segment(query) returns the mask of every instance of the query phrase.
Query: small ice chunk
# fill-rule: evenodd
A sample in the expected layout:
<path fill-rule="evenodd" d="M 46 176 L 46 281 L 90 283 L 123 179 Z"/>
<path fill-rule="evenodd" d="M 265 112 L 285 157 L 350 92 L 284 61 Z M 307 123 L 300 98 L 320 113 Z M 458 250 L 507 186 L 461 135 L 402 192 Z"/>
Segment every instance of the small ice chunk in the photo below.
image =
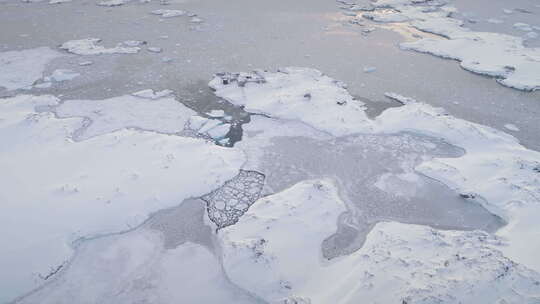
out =
<path fill-rule="evenodd" d="M 159 15 L 164 18 L 170 18 L 175 17 L 182 16 L 186 14 L 186 11 L 180 10 L 162 9 L 158 9 L 160 10 L 155 10 L 151 12 L 151 13 L 155 15 Z"/>
<path fill-rule="evenodd" d="M 149 47 L 146 49 L 150 52 L 156 53 L 160 53 L 162 52 L 162 48 L 156 47 Z"/>
<path fill-rule="evenodd" d="M 167 63 L 169 63 L 173 61 L 173 59 L 169 57 L 163 57 L 162 60 L 162 62 Z"/>
<path fill-rule="evenodd" d="M 57 69 L 51 74 L 50 78 L 53 80 L 57 82 L 61 82 L 71 80 L 79 76 L 80 76 L 80 74 L 74 71 L 67 69 Z"/>
<path fill-rule="evenodd" d="M 93 61 L 81 61 L 83 62 L 79 62 L 79 66 L 88 66 L 93 64 Z"/>
<path fill-rule="evenodd" d="M 50 0 L 49 3 L 50 4 L 58 4 L 70 2 L 73 0 Z"/>
<path fill-rule="evenodd" d="M 509 130 L 512 131 L 517 132 L 521 130 L 516 126 L 517 125 L 512 124 L 505 124 L 504 127 Z"/>
<path fill-rule="evenodd" d="M 130 47 L 135 47 L 139 46 L 144 45 L 148 42 L 145 41 L 137 40 L 129 40 L 122 42 L 122 45 Z"/>
<path fill-rule="evenodd" d="M 50 88 L 52 84 L 51 82 L 45 82 L 38 84 L 34 85 L 34 88 L 43 89 Z"/>
<path fill-rule="evenodd" d="M 532 31 L 527 33 L 526 32 L 525 37 L 528 39 L 534 39 L 538 38 L 538 33 Z"/>
<path fill-rule="evenodd" d="M 124 0 L 104 0 L 106 1 L 102 1 L 96 4 L 99 6 L 105 6 L 110 7 L 119 6 L 124 4 L 127 2 Z"/>
<path fill-rule="evenodd" d="M 503 12 L 506 14 L 512 14 L 513 12 L 513 10 L 507 9 L 503 9 Z"/>
<path fill-rule="evenodd" d="M 504 21 L 499 19 L 494 18 L 491 18 L 487 19 L 488 24 L 489 23 L 496 24 L 500 24 L 504 23 Z"/>
<path fill-rule="evenodd" d="M 196 17 L 192 17 L 190 21 L 192 23 L 202 23 L 203 21 L 204 20 L 200 18 L 195 16 Z"/>
<path fill-rule="evenodd" d="M 533 30 L 531 26 L 528 24 L 519 22 L 512 25 L 517 29 L 523 31 L 531 31 Z"/>
<path fill-rule="evenodd" d="M 364 73 L 370 73 L 376 71 L 376 67 L 371 67 L 372 66 L 368 67 L 364 67 L 363 70 Z"/>
<path fill-rule="evenodd" d="M 188 122 L 188 125 L 189 129 L 196 130 L 200 130 L 208 121 L 208 119 L 197 115 L 193 115 L 195 116 L 191 116 Z"/>
<path fill-rule="evenodd" d="M 384 93 L 385 96 L 400 103 L 404 105 L 413 103 L 417 103 L 417 101 L 415 99 L 401 95 L 396 93 L 391 92 L 388 92 Z"/>
<path fill-rule="evenodd" d="M 206 114 L 209 115 L 210 117 L 221 118 L 219 117 L 224 117 L 225 113 L 223 110 L 213 110 Z"/>

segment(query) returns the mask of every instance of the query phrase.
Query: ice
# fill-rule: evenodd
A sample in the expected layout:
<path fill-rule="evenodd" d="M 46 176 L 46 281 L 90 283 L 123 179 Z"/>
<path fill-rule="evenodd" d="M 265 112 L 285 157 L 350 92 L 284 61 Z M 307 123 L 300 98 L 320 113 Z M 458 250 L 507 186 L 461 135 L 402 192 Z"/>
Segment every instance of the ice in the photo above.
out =
<path fill-rule="evenodd" d="M 233 179 L 224 184 L 222 187 L 200 198 L 206 202 L 208 215 L 211 221 L 220 229 L 235 224 L 239 219 L 260 196 L 264 183 L 264 175 L 258 172 L 241 170 L 239 174 Z"/>
<path fill-rule="evenodd" d="M 58 106 L 59 100 L 50 96 L 19 96 L 0 100 L 0 137 L 4 141 L 0 148 L 0 182 L 3 186 L 1 194 L 3 204 L 0 216 L 0 228 L 3 232 L 0 248 L 9 248 L 2 253 L 0 283 L 3 287 L 0 302 L 6 302 L 43 284 L 50 275 L 69 260 L 73 252 L 72 242 L 79 238 L 121 231 L 139 225 L 153 212 L 178 204 L 187 198 L 200 196 L 217 188 L 235 176 L 244 161 L 244 155 L 238 150 L 220 147 L 200 139 L 188 138 L 141 130 L 150 121 L 149 129 L 161 129 L 174 132 L 181 125 L 166 117 L 178 117 L 179 104 L 173 99 L 150 100 L 129 96 L 106 101 L 75 101 L 62 103 L 58 110 L 68 116 L 76 116 L 75 112 L 86 115 L 95 115 L 98 128 L 92 130 L 94 137 L 80 141 L 73 141 L 71 136 L 85 124 L 81 118 L 56 119 L 55 114 L 42 110 Z M 133 118 L 135 130 L 111 131 Z M 144 118 L 151 115 L 153 120 L 145 122 Z M 147 103 L 156 103 L 151 108 Z"/>
<path fill-rule="evenodd" d="M 49 3 L 50 4 L 59 4 L 71 2 L 73 0 L 50 0 Z"/>
<path fill-rule="evenodd" d="M 156 47 L 149 47 L 146 49 L 150 52 L 155 53 L 161 53 L 163 51 L 162 48 Z"/>
<path fill-rule="evenodd" d="M 155 93 L 153 90 L 145 90 L 131 94 L 103 100 L 67 100 L 52 110 L 59 118 L 79 117 L 87 119 L 83 127 L 75 131 L 74 139 L 81 140 L 127 128 L 132 128 L 158 132 L 166 134 L 173 134 L 181 132 L 191 116 L 195 114 L 195 112 L 181 104 L 172 97 L 168 97 L 171 91 L 167 90 Z M 155 117 L 159 117 L 158 121 Z"/>
<path fill-rule="evenodd" d="M 414 103 L 418 102 L 415 99 L 408 97 L 395 93 L 391 92 L 387 92 L 386 94 L 385 92 L 385 96 L 400 103 L 404 105 L 407 104 Z"/>
<path fill-rule="evenodd" d="M 208 115 L 208 116 L 216 118 L 224 117 L 225 116 L 225 112 L 222 110 L 213 110 L 206 114 Z"/>
<path fill-rule="evenodd" d="M 128 2 L 130 0 L 105 0 L 97 3 L 97 5 L 101 6 L 105 6 L 110 7 L 120 6 Z"/>
<path fill-rule="evenodd" d="M 207 134 L 212 138 L 216 140 L 218 140 L 222 139 L 229 133 L 231 125 L 229 124 L 220 124 L 212 128 L 205 132 Z"/>
<path fill-rule="evenodd" d="M 50 79 L 54 81 L 59 82 L 68 81 L 80 76 L 80 74 L 74 71 L 67 69 L 57 69 L 50 75 Z"/>
<path fill-rule="evenodd" d="M 218 233 L 223 251 L 223 264 L 230 279 L 239 286 L 253 292 L 264 300 L 271 303 L 295 303 L 294 299 L 302 298 L 303 303 L 359 303 L 366 299 L 376 299 L 382 303 L 467 303 L 472 302 L 493 303 L 498 301 L 510 303 L 533 303 L 536 297 L 540 275 L 504 257 L 500 250 L 505 241 L 480 231 L 464 232 L 451 231 L 443 232 L 421 226 L 400 224 L 389 222 L 377 224 L 368 236 L 364 247 L 350 255 L 334 261 L 321 260 L 320 246 L 322 242 L 334 232 L 339 215 L 346 209 L 336 186 L 328 180 L 314 180 L 301 182 L 282 192 L 258 200 L 235 225 L 223 228 Z"/>
<path fill-rule="evenodd" d="M 164 18 L 168 18 L 182 16 L 186 14 L 186 12 L 182 10 L 178 10 L 162 9 L 158 9 L 160 10 L 155 10 L 151 12 L 153 14 L 162 16 Z"/>
<path fill-rule="evenodd" d="M 113 54 L 133 54 L 139 52 L 140 48 L 138 47 L 133 47 L 123 46 L 120 44 L 113 48 L 106 48 L 103 46 L 97 44 L 101 42 L 101 39 L 95 38 L 88 38 L 84 39 L 76 40 L 71 40 L 64 43 L 59 48 L 69 51 L 68 52 L 80 55 L 90 55 Z"/>
<path fill-rule="evenodd" d="M 93 64 L 93 62 L 91 61 L 81 61 L 80 63 L 79 61 L 79 66 L 88 66 Z"/>
<path fill-rule="evenodd" d="M 19 51 L 0 52 L 0 68 L 2 72 L 0 74 L 0 87 L 3 87 L 8 90 L 15 90 L 31 86 L 38 80 L 42 78 L 46 67 L 52 60 L 62 57 L 62 54 L 47 47 L 39 47 L 41 48 L 30 49 Z"/>
<path fill-rule="evenodd" d="M 516 126 L 517 125 L 512 124 L 505 124 L 504 127 L 509 130 L 512 131 L 517 132 L 521 130 Z"/>
<path fill-rule="evenodd" d="M 364 73 L 370 73 L 376 71 L 376 68 L 374 67 L 364 67 L 363 69 Z"/>

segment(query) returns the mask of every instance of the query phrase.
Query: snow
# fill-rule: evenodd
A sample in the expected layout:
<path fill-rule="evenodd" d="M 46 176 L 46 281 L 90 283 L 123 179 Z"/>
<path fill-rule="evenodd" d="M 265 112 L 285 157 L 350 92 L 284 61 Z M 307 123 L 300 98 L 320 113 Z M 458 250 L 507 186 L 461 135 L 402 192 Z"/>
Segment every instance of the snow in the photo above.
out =
<path fill-rule="evenodd" d="M 96 136 L 127 128 L 134 128 L 168 134 L 174 134 L 183 130 L 189 119 L 195 112 L 183 105 L 172 97 L 168 97 L 172 91 L 166 90 L 156 93 L 152 90 L 145 90 L 131 94 L 103 100 L 69 100 L 65 101 L 53 110 L 59 118 L 80 117 L 90 120 L 84 126 L 76 132 L 75 139 L 80 140 Z"/>
<path fill-rule="evenodd" d="M 0 200 L 4 203 L 0 217 L 0 228 L 3 232 L 0 247 L 4 248 L 0 262 L 0 283 L 3 287 L 0 302 L 4 302 L 42 285 L 47 277 L 70 258 L 73 252 L 72 243 L 76 239 L 124 230 L 139 224 L 152 212 L 181 203 L 184 199 L 208 193 L 236 175 L 245 158 L 239 150 L 223 148 L 200 139 L 182 137 L 139 130 L 145 126 L 146 109 L 153 108 L 153 124 L 164 120 L 155 118 L 179 114 L 170 113 L 174 100 L 146 100 L 133 97 L 122 97 L 112 101 L 111 107 L 97 101 L 77 101 L 60 104 L 59 108 L 68 117 L 76 111 L 100 111 L 114 121 L 96 119 L 98 128 L 93 133 L 110 132 L 81 141 L 73 141 L 72 137 L 84 124 L 81 118 L 57 119 L 53 113 L 41 110 L 59 106 L 59 100 L 51 96 L 20 96 L 0 100 L 0 137 L 4 143 L 0 146 Z M 137 130 L 122 130 L 111 132 L 131 117 L 135 118 Z M 180 125 L 156 125 L 172 132 Z M 154 108 L 145 104 L 153 102 L 160 106 Z M 123 113 L 109 114 L 121 109 Z"/>
<path fill-rule="evenodd" d="M 113 48 L 106 48 L 103 46 L 97 44 L 101 42 L 101 39 L 97 38 L 85 38 L 87 39 L 71 40 L 66 42 L 61 45 L 60 48 L 72 53 L 80 55 L 90 55 L 113 54 L 133 54 L 139 52 L 140 48 L 138 47 L 132 47 L 124 46 L 120 44 Z"/>
<path fill-rule="evenodd" d="M 216 96 L 224 99 L 235 105 L 244 106 L 246 111 L 263 114 L 278 118 L 290 120 L 298 120 L 320 130 L 339 136 L 355 133 L 363 129 L 369 128 L 370 123 L 364 111 L 364 104 L 360 101 L 355 100 L 346 90 L 343 84 L 313 69 L 301 68 L 285 68 L 275 72 L 257 71 L 250 73 L 229 74 L 229 73 L 217 74 L 209 84 L 215 91 Z"/>
<path fill-rule="evenodd" d="M 499 249 L 505 244 L 501 239 L 479 231 L 466 232 L 448 231 L 437 231 L 427 227 L 386 222 L 377 224 L 370 233 L 363 247 L 350 255 L 329 261 L 322 258 L 320 250 L 321 242 L 335 232 L 337 218 L 345 209 L 335 185 L 328 180 L 303 181 L 282 192 L 258 200 L 235 225 L 224 228 L 218 232 L 223 251 L 223 264 L 230 279 L 239 286 L 251 291 L 268 302 L 275 303 L 302 299 L 303 303 L 358 303 L 366 299 L 375 299 L 380 303 L 493 303 L 497 302 L 512 303 L 534 302 L 538 296 L 540 275 L 504 257 Z"/>
<path fill-rule="evenodd" d="M 9 51 L 0 53 L 0 70 L 2 71 L 0 74 L 0 87 L 4 87 L 8 90 L 14 90 L 32 86 L 35 82 L 43 77 L 43 73 L 48 63 L 55 59 L 63 56 L 62 54 L 47 47 L 40 47 L 33 49 L 28 49 L 20 51 Z"/>
<path fill-rule="evenodd" d="M 366 14 L 366 17 L 379 22 L 405 22 L 411 26 L 420 30 L 442 36 L 449 39 L 425 38 L 412 42 L 406 42 L 399 44 L 402 49 L 431 54 L 436 56 L 458 60 L 462 68 L 475 73 L 496 77 L 498 82 L 506 86 L 520 90 L 531 91 L 538 90 L 540 86 L 540 48 L 529 48 L 525 46 L 522 38 L 499 33 L 483 32 L 477 32 L 464 27 L 462 21 L 450 17 L 450 13 L 456 11 L 452 6 L 444 5 L 436 9 L 428 3 L 423 6 L 412 0 L 386 1 L 380 0 L 373 4 L 380 10 Z M 523 31 L 531 31 L 534 29 L 528 24 L 515 22 L 514 27 Z M 387 13 L 388 8 L 392 8 L 398 12 Z M 489 20 L 496 24 L 499 20 Z"/>

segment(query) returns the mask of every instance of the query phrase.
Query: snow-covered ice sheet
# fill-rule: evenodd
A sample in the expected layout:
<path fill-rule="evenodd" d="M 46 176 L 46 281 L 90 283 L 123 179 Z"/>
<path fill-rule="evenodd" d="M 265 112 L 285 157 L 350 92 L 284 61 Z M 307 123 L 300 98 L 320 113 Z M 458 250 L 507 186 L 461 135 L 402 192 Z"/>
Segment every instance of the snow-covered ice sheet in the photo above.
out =
<path fill-rule="evenodd" d="M 111 132 L 118 127 L 117 120 L 111 120 L 111 126 L 107 126 L 107 120 L 97 120 L 100 132 L 112 131 L 80 142 L 72 140 L 74 133 L 84 125 L 82 118 L 71 118 L 59 119 L 51 112 L 43 111 L 59 105 L 59 100 L 51 96 L 36 96 L 20 95 L 15 97 L 0 100 L 0 137 L 3 143 L 0 147 L 0 174 L 2 210 L 0 214 L 0 229 L 3 233 L 0 243 L 2 249 L 0 283 L 2 287 L 0 302 L 4 302 L 40 286 L 50 276 L 59 270 L 72 254 L 72 242 L 78 238 L 120 231 L 136 226 L 146 219 L 150 213 L 178 204 L 188 197 L 196 197 L 208 193 L 236 175 L 244 162 L 244 155 L 239 150 L 223 148 L 203 140 L 138 130 L 122 130 Z M 136 107 L 139 100 L 124 110 L 132 109 L 131 116 L 144 118 L 148 109 L 144 106 Z M 169 117 L 171 108 L 165 105 L 160 112 L 154 109 L 155 117 Z M 174 103 L 174 100 L 165 101 L 157 99 L 148 102 Z M 103 109 L 115 112 L 117 104 Z M 78 108 L 91 109 L 90 101 L 86 108 L 79 104 Z"/>
<path fill-rule="evenodd" d="M 216 74 L 213 80 L 209 84 L 215 91 L 216 96 L 222 98 L 235 105 L 244 106 L 246 111 L 263 114 L 282 119 L 299 120 L 317 129 L 339 136 L 350 134 L 369 128 L 370 123 L 364 111 L 364 104 L 360 101 L 356 100 L 345 90 L 345 85 L 323 74 L 317 70 L 302 68 L 284 68 L 276 72 L 258 71 L 250 73 L 228 73 Z"/>
<path fill-rule="evenodd" d="M 8 90 L 14 90 L 32 86 L 34 82 L 42 78 L 47 64 L 53 60 L 62 56 L 62 54 L 47 47 L 38 47 L 40 48 L 30 49 L 19 51 L 9 51 L 0 53 L 0 88 L 4 88 Z"/>
<path fill-rule="evenodd" d="M 183 130 L 190 117 L 196 113 L 179 102 L 172 96 L 170 96 L 171 91 L 167 90 L 155 93 L 153 90 L 146 90 L 127 95 L 121 96 L 103 100 L 68 100 L 63 102 L 52 110 L 61 118 L 74 117 L 80 117 L 88 119 L 84 126 L 76 132 L 75 137 L 77 140 L 84 139 L 122 129 L 127 128 L 133 128 L 152 131 L 169 134 L 173 134 L 178 133 Z"/>
<path fill-rule="evenodd" d="M 132 47 L 119 44 L 115 47 L 111 48 L 107 48 L 101 45 L 97 45 L 102 41 L 98 38 L 85 38 L 87 39 L 71 40 L 66 42 L 61 45 L 60 48 L 72 53 L 79 55 L 90 55 L 113 54 L 133 54 L 139 52 L 140 48 L 136 46 Z"/>
<path fill-rule="evenodd" d="M 394 223 L 378 223 L 370 233 L 364 246 L 353 254 L 329 261 L 321 257 L 320 244 L 335 231 L 337 218 L 346 209 L 334 184 L 326 179 L 302 182 L 280 193 L 259 199 L 235 225 L 227 227 L 218 232 L 223 250 L 223 263 L 229 277 L 236 285 L 251 291 L 271 303 L 358 303 L 368 299 L 381 303 L 494 303 L 498 301 L 506 303 L 534 303 L 540 299 L 540 275 L 504 257 L 500 250 L 503 240 L 480 231 L 466 232 L 449 231 L 443 232 L 420 226 Z"/>

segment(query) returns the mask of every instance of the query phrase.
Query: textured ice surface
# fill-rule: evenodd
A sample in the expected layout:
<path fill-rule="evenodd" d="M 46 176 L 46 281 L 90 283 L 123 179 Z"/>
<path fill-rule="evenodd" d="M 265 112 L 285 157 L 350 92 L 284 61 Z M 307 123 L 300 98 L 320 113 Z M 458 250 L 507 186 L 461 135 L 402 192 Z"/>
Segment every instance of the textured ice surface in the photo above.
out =
<path fill-rule="evenodd" d="M 51 61 L 64 55 L 47 47 L 39 47 L 39 48 L 16 51 L 0 52 L 0 91 L 2 87 L 8 90 L 14 90 L 32 86 L 34 82 L 42 78 L 47 64 Z"/>
<path fill-rule="evenodd" d="M 0 137 L 3 143 L 0 147 L 0 174 L 2 210 L 0 214 L 1 248 L 8 248 L 2 251 L 0 266 L 3 270 L 0 274 L 0 302 L 4 302 L 41 285 L 64 265 L 72 253 L 71 243 L 78 238 L 120 231 L 141 224 L 152 212 L 176 205 L 189 197 L 198 197 L 215 189 L 236 175 L 245 158 L 239 150 L 222 148 L 203 140 L 163 134 L 156 132 L 139 130 L 146 126 L 142 118 L 137 130 L 122 130 L 113 132 L 129 113 L 122 110 L 122 116 L 114 116 L 114 107 L 102 107 L 102 114 L 111 119 L 97 120 L 96 136 L 82 141 L 73 141 L 72 135 L 84 125 L 82 118 L 57 119 L 53 113 L 41 110 L 58 105 L 58 99 L 50 96 L 19 96 L 0 100 Z M 149 109 L 132 104 L 122 106 L 123 110 L 131 110 L 132 117 L 145 117 Z M 179 114 L 170 111 L 177 109 L 155 107 L 153 111 L 155 118 Z M 73 109 L 89 109 L 78 103 Z M 138 102 L 146 99 L 129 96 Z M 147 102 L 160 102 L 160 100 L 147 100 Z M 176 104 L 173 99 L 165 103 Z M 163 128 L 171 126 L 163 124 Z"/>
<path fill-rule="evenodd" d="M 265 191 L 273 193 L 279 192 L 303 180 L 326 177 L 334 179 L 339 187 L 341 196 L 348 205 L 350 211 L 340 219 L 340 228 L 337 234 L 324 243 L 324 256 L 331 257 L 354 251 L 362 246 L 366 235 L 376 222 L 388 220 L 429 225 L 433 227 L 450 229 L 478 229 L 493 231 L 501 226 L 502 221 L 477 204 L 468 202 L 446 187 L 416 173 L 414 169 L 420 163 L 436 157 L 456 157 L 462 155 L 460 150 L 436 139 L 410 134 L 380 135 L 366 134 L 327 139 L 315 139 L 307 137 L 276 135 L 266 144 L 256 136 L 245 140 L 253 142 L 253 146 L 248 149 L 248 159 L 256 157 L 257 164 L 255 168 L 266 175 Z M 248 132 L 258 131 L 263 132 L 273 127 L 274 123 L 260 122 L 262 118 L 254 121 L 260 128 L 248 126 Z M 294 128 L 293 124 L 285 127 Z M 246 143 L 239 146 L 250 145 Z"/>
<path fill-rule="evenodd" d="M 164 248 L 163 239 L 158 233 L 145 229 L 140 229 L 129 233 L 105 237 L 81 244 L 78 248 L 76 257 L 59 278 L 24 299 L 19 303 L 67 304 L 84 302 L 89 304 L 148 303 L 160 304 L 175 303 L 257 303 L 242 291 L 230 283 L 223 272 L 216 256 L 206 248 L 198 244 L 187 242 L 172 248 Z"/>
<path fill-rule="evenodd" d="M 68 52 L 80 55 L 89 55 L 112 54 L 133 54 L 139 52 L 140 48 L 138 47 L 134 47 L 124 46 L 120 44 L 115 47 L 111 48 L 107 48 L 101 45 L 97 44 L 101 42 L 101 39 L 95 38 L 85 38 L 87 39 L 74 40 L 68 41 L 62 44 L 60 48 L 68 51 Z"/>
<path fill-rule="evenodd" d="M 258 200 L 235 225 L 224 228 L 218 232 L 223 250 L 223 264 L 230 279 L 239 286 L 251 291 L 270 303 L 296 303 L 292 299 L 303 299 L 304 303 L 361 303 L 366 299 L 374 299 L 381 303 L 537 303 L 540 289 L 540 275 L 504 257 L 499 250 L 506 244 L 500 239 L 483 232 L 438 231 L 427 227 L 386 222 L 377 224 L 369 234 L 365 244 L 360 250 L 336 260 L 328 261 L 321 258 L 320 244 L 337 229 L 336 222 L 341 212 L 346 209 L 345 204 L 340 198 L 338 188 L 327 179 L 301 182 L 282 192 Z"/>
<path fill-rule="evenodd" d="M 231 180 L 227 181 L 223 186 L 204 196 L 201 198 L 207 203 L 207 210 L 209 218 L 215 223 L 218 229 L 235 224 L 238 220 L 259 197 L 263 188 L 265 176 L 258 172 L 241 170 L 239 174 Z"/>

